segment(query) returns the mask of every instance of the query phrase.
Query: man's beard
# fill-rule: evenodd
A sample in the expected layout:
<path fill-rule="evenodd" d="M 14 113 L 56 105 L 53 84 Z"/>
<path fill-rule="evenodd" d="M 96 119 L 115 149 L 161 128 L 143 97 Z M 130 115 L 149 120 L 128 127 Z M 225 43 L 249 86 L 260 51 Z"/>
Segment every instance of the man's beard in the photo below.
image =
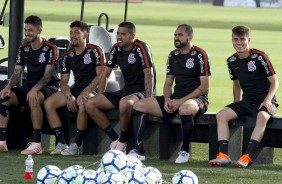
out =
<path fill-rule="evenodd" d="M 176 41 L 178 42 L 180 42 L 180 44 L 176 44 L 176 42 L 175 43 L 175 47 L 178 48 L 182 48 L 186 46 L 188 42 L 187 41 L 185 42 Z"/>

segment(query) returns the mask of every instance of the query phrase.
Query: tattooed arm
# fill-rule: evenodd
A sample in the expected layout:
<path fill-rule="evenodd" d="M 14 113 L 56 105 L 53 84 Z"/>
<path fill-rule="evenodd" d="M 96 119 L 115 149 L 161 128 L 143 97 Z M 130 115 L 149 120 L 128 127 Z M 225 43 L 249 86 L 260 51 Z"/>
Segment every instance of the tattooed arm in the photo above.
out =
<path fill-rule="evenodd" d="M 96 69 L 96 76 L 89 85 L 84 88 L 84 89 L 80 94 L 77 99 L 77 104 L 80 105 L 84 104 L 90 96 L 90 95 L 93 91 L 98 89 L 98 85 L 100 81 L 102 72 L 103 72 L 104 66 L 97 66 Z M 100 93 L 101 93 L 100 89 L 99 92 Z"/>
<path fill-rule="evenodd" d="M 144 71 L 145 83 L 145 89 L 146 97 L 152 97 L 153 92 L 154 80 L 154 76 L 153 69 L 151 66 L 150 68 L 146 68 L 142 71 Z"/>
<path fill-rule="evenodd" d="M 24 67 L 19 65 L 16 65 L 13 73 L 8 84 L 7 85 L 4 89 L 0 91 L 0 97 L 3 98 L 7 96 L 10 96 L 11 90 L 12 87 L 16 85 L 19 81 L 22 73 L 24 69 Z"/>
<path fill-rule="evenodd" d="M 34 106 L 38 105 L 38 91 L 46 85 L 47 85 L 49 81 L 50 81 L 55 70 L 55 66 L 53 65 L 47 65 L 45 69 L 45 71 L 44 75 L 36 85 L 31 89 L 27 95 L 27 101 L 28 101 L 30 106 Z"/>

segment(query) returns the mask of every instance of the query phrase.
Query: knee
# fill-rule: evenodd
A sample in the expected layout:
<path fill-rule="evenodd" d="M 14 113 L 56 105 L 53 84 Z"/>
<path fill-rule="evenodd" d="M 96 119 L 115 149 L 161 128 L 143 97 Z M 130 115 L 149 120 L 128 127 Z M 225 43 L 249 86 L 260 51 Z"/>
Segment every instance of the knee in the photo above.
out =
<path fill-rule="evenodd" d="M 145 104 L 144 101 L 140 100 L 136 102 L 135 102 L 132 107 L 133 109 L 144 113 L 147 113 L 146 110 L 147 109 Z"/>
<path fill-rule="evenodd" d="M 267 112 L 261 111 L 260 111 L 257 116 L 256 125 L 261 126 L 265 126 L 266 125 L 268 120 L 269 120 L 270 116 Z"/>
<path fill-rule="evenodd" d="M 48 111 L 52 110 L 54 106 L 53 107 L 53 102 L 52 101 L 47 99 L 47 100 L 44 101 L 43 105 L 45 110 Z"/>
<path fill-rule="evenodd" d="M 133 105 L 133 102 L 130 100 L 121 100 L 119 103 L 119 108 L 121 112 L 124 112 L 132 109 Z"/>
<path fill-rule="evenodd" d="M 185 105 L 181 105 L 179 108 L 179 115 L 190 115 L 194 116 L 197 112 L 198 111 L 198 107 L 193 106 L 195 105 L 187 104 L 183 104 Z"/>
<path fill-rule="evenodd" d="M 229 119 L 226 113 L 222 110 L 220 111 L 216 114 L 217 125 L 218 124 L 223 124 L 228 123 Z"/>
<path fill-rule="evenodd" d="M 88 99 L 84 106 L 84 109 L 88 112 L 89 111 L 93 111 L 91 110 L 95 109 L 96 100 L 95 97 L 91 97 L 93 98 Z"/>

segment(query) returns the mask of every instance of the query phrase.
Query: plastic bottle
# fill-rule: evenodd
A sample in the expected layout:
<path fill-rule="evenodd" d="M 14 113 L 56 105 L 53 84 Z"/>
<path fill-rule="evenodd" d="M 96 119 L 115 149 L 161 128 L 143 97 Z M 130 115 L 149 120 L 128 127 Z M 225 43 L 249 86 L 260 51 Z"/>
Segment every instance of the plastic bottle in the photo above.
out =
<path fill-rule="evenodd" d="M 34 162 L 32 156 L 33 155 L 28 155 L 27 159 L 25 161 L 25 172 L 24 177 L 26 180 L 30 180 L 33 179 L 33 170 Z"/>

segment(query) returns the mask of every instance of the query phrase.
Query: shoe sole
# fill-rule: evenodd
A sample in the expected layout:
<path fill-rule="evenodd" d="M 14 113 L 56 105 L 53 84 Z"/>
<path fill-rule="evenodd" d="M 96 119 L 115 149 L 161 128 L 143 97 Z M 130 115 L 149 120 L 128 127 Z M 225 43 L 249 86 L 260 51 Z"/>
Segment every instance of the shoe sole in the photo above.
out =
<path fill-rule="evenodd" d="M 209 162 L 209 165 L 212 166 L 226 167 L 230 167 L 231 165 L 231 161 L 228 163 L 223 164 L 219 162 Z"/>
<path fill-rule="evenodd" d="M 237 162 L 236 165 L 238 168 L 245 168 L 249 165 L 245 165 L 247 166 L 241 164 Z"/>
<path fill-rule="evenodd" d="M 22 152 L 24 153 L 21 152 L 22 155 L 36 155 L 37 154 L 38 155 L 44 153 L 41 151 L 39 152 L 32 152 L 26 153 Z"/>

